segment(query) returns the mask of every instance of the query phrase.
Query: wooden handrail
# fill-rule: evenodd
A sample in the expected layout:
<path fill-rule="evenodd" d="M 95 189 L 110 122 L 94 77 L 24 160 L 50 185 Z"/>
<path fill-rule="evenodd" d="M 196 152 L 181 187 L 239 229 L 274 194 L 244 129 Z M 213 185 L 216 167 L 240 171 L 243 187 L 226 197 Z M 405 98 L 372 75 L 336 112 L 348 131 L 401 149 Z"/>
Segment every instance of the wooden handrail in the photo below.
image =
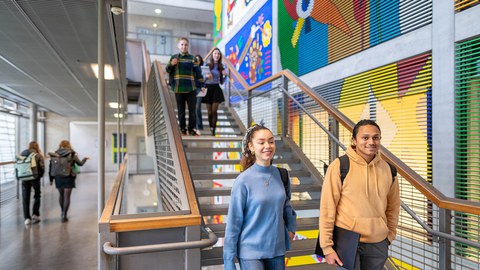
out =
<path fill-rule="evenodd" d="M 429 183 L 421 176 L 413 170 L 401 160 L 381 145 L 381 152 L 385 160 L 389 162 L 395 166 L 399 174 L 431 201 L 439 207 L 445 209 L 478 215 L 480 215 L 480 202 L 476 202 L 447 197 L 436 188 Z M 229 61 L 225 61 L 229 69 L 245 88 L 246 91 L 250 91 L 275 80 L 282 76 L 284 76 L 294 83 L 305 93 L 309 96 L 320 106 L 325 110 L 343 126 L 352 133 L 355 124 L 347 117 L 315 92 L 292 72 L 287 69 L 281 71 L 251 86 L 249 86 Z M 207 56 L 212 52 L 212 49 Z"/>
<path fill-rule="evenodd" d="M 0 162 L 0 166 L 8 165 L 12 164 L 16 164 L 16 162 L 14 161 L 10 161 L 6 162 Z"/>
<path fill-rule="evenodd" d="M 117 198 L 117 195 L 119 192 L 122 180 L 123 174 L 125 173 L 126 165 L 128 158 L 128 154 L 127 154 L 124 159 L 123 163 L 121 164 L 120 169 L 117 175 L 113 186 L 101 215 L 99 222 L 99 224 L 108 224 L 110 221 L 113 213 Z"/>

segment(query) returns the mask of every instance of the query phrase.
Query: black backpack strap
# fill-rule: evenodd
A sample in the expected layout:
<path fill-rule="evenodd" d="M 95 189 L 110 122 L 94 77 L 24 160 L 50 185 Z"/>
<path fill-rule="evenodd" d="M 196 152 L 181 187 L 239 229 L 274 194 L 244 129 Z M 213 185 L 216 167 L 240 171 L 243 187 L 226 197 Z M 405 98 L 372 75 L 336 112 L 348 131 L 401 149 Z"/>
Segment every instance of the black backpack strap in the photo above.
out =
<path fill-rule="evenodd" d="M 290 200 L 291 197 L 290 188 L 290 183 L 289 179 L 288 172 L 286 169 L 277 167 L 278 171 L 279 170 L 282 181 L 284 186 L 285 192 L 287 196 Z"/>
<path fill-rule="evenodd" d="M 339 157 L 340 163 L 340 173 L 341 179 L 342 185 L 349 171 L 349 164 L 350 166 L 349 158 L 347 155 L 343 155 Z"/>
<path fill-rule="evenodd" d="M 396 175 L 397 177 L 397 172 L 396 167 L 391 164 L 388 161 L 387 163 L 389 166 L 391 171 L 392 177 L 392 184 L 395 180 Z"/>

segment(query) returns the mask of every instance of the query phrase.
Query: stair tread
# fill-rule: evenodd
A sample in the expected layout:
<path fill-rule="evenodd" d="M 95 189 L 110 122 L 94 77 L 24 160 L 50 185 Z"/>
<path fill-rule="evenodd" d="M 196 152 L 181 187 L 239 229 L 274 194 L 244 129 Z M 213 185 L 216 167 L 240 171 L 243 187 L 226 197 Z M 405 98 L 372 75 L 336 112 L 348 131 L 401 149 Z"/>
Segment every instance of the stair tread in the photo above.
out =
<path fill-rule="evenodd" d="M 201 159 L 189 159 L 189 164 L 192 165 L 199 165 L 196 163 L 198 163 L 202 165 L 211 164 L 239 164 L 240 160 L 240 159 L 217 160 L 213 160 L 207 159 L 209 160 Z M 287 158 L 283 159 L 279 159 L 275 160 L 275 164 L 288 164 L 299 163 L 301 159 L 295 158 Z"/>
<path fill-rule="evenodd" d="M 303 240 L 296 240 L 292 242 L 291 250 L 286 252 L 286 257 L 298 256 L 305 255 L 313 255 L 316 245 L 317 239 L 305 239 Z M 214 247 L 210 249 L 205 249 L 201 251 L 202 260 L 205 260 L 217 258 L 223 258 L 223 247 Z"/>
<path fill-rule="evenodd" d="M 311 217 L 309 218 L 301 218 L 297 219 L 297 223 L 296 228 L 297 226 L 297 231 L 312 230 L 317 230 L 318 228 L 318 224 L 319 218 L 317 217 Z M 207 227 L 209 227 L 217 236 L 218 237 L 224 237 L 224 235 L 226 227 L 226 223 L 223 223 L 219 224 L 208 224 Z"/>
<path fill-rule="evenodd" d="M 201 197 L 222 196 L 229 196 L 231 193 L 231 187 L 197 187 L 196 190 L 197 196 Z M 291 192 L 318 192 L 321 190 L 321 186 L 317 184 L 302 184 L 300 185 L 291 185 Z"/>
<path fill-rule="evenodd" d="M 228 208 L 229 204 L 201 204 L 200 206 L 202 214 L 205 216 L 218 215 L 227 215 L 228 213 Z M 291 203 L 292 207 L 296 210 L 307 210 L 318 209 L 320 204 L 320 200 L 292 200 Z"/>
<path fill-rule="evenodd" d="M 191 177 L 195 180 L 203 180 L 224 179 L 234 179 L 241 173 L 239 172 L 230 172 L 226 173 L 193 173 Z M 300 170 L 291 170 L 293 171 L 289 171 L 289 176 L 292 177 L 306 177 L 310 176 L 310 172 L 304 170 L 298 171 Z"/>

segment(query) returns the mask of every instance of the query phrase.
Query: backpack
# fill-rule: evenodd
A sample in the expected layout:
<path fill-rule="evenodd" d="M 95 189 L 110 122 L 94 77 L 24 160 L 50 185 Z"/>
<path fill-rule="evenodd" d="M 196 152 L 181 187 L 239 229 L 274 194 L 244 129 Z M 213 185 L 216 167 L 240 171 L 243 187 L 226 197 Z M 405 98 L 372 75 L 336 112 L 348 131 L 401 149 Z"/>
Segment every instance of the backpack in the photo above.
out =
<path fill-rule="evenodd" d="M 339 157 L 340 163 L 340 171 L 341 181 L 343 185 L 343 183 L 349 171 L 350 162 L 348 157 L 346 154 Z M 391 164 L 388 161 L 387 163 L 391 169 L 392 179 L 392 184 L 395 180 L 396 175 L 397 177 L 397 171 L 395 167 Z M 328 165 L 324 164 L 324 172 L 325 174 L 328 167 Z"/>
<path fill-rule="evenodd" d="M 291 199 L 290 184 L 289 179 L 288 172 L 286 169 L 277 167 L 278 171 L 279 170 L 284 187 L 286 194 L 286 196 L 289 198 L 287 199 Z"/>
<path fill-rule="evenodd" d="M 27 156 L 16 155 L 16 160 L 17 160 L 15 165 L 16 175 L 17 179 L 20 180 L 25 181 L 37 179 L 39 175 L 38 174 L 38 167 L 36 163 L 35 157 L 36 153 L 32 152 Z"/>
<path fill-rule="evenodd" d="M 72 153 L 67 156 L 61 156 L 56 153 L 49 153 L 50 157 L 51 157 L 50 162 L 50 176 L 57 177 L 64 177 L 71 176 L 72 174 Z"/>

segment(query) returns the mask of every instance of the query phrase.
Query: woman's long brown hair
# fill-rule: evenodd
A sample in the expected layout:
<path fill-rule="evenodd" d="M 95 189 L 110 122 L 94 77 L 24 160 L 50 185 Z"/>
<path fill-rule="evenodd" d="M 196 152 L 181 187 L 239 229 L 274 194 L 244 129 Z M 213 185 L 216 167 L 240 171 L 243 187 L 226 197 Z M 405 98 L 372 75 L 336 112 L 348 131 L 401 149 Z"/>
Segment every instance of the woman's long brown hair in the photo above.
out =
<path fill-rule="evenodd" d="M 244 139 L 245 149 L 242 149 L 242 158 L 240 162 L 241 168 L 242 166 L 242 171 L 245 171 L 255 163 L 256 159 L 255 155 L 250 150 L 248 146 L 251 143 L 255 133 L 260 130 L 267 130 L 271 132 L 269 129 L 263 126 L 259 125 L 255 125 L 248 131 L 247 132 Z"/>

